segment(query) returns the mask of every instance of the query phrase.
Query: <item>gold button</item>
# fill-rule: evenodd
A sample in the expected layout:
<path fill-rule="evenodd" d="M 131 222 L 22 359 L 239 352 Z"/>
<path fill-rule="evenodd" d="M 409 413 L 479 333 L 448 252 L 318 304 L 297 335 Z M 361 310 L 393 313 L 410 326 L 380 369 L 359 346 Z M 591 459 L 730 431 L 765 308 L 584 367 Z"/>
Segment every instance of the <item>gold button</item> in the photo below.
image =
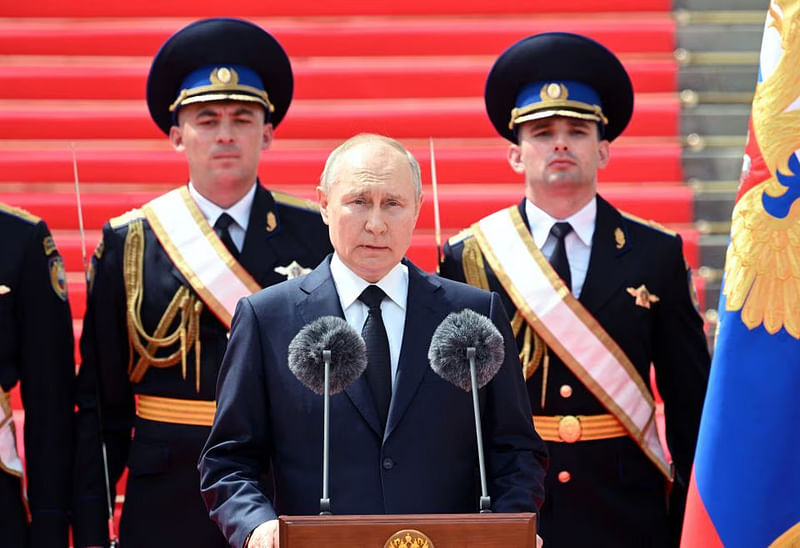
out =
<path fill-rule="evenodd" d="M 581 439 L 582 431 L 582 426 L 577 416 L 567 415 L 560 418 L 558 426 L 558 435 L 561 440 L 567 443 L 573 443 Z"/>
<path fill-rule="evenodd" d="M 570 481 L 571 479 L 571 474 L 567 471 L 563 471 L 559 472 L 558 476 L 558 480 L 562 483 L 566 483 Z"/>
<path fill-rule="evenodd" d="M 573 391 L 572 387 L 569 385 L 565 384 L 560 387 L 560 395 L 564 398 L 568 398 L 572 395 Z"/>

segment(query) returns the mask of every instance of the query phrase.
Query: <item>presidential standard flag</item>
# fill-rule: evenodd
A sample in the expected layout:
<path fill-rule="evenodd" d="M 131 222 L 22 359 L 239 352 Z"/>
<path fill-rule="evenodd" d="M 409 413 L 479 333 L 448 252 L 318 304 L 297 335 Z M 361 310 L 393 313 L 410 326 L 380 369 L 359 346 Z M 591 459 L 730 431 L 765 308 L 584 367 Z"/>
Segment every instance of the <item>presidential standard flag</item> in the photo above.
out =
<path fill-rule="evenodd" d="M 720 323 L 700 431 L 686 511 L 681 547 L 800 547 L 800 199 L 800 0 L 772 0 L 767 14 L 740 187 L 734 209 L 719 309 Z"/>

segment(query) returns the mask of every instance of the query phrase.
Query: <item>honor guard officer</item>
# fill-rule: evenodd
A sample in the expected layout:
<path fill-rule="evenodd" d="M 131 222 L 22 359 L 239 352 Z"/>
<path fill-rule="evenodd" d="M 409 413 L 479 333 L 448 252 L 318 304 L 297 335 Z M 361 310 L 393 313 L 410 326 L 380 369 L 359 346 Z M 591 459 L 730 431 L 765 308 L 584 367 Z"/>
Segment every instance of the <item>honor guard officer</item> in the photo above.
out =
<path fill-rule="evenodd" d="M 72 477 L 72 393 L 74 370 L 72 322 L 68 300 L 63 260 L 44 221 L 23 210 L 0 204 L 0 240 L 2 247 L 0 272 L 0 545 L 9 548 L 68 548 L 68 515 Z M 8 392 L 19 380 L 25 415 L 24 435 L 27 482 L 27 509 L 23 489 L 23 467 L 16 450 L 14 425 Z"/>
<path fill-rule="evenodd" d="M 102 442 L 107 450 L 107 467 L 112 489 L 127 464 L 129 471 L 120 529 L 122 547 L 222 547 L 228 544 L 208 517 L 199 492 L 197 460 L 215 413 L 215 391 L 218 369 L 227 344 L 233 310 L 239 298 L 302 273 L 316 265 L 332 250 L 316 204 L 265 189 L 256 178 L 261 151 L 270 148 L 274 128 L 282 121 L 291 101 L 293 81 L 289 59 L 278 42 L 260 27 L 239 19 L 210 19 L 192 23 L 169 38 L 154 58 L 147 83 L 147 102 L 152 118 L 168 137 L 175 150 L 185 155 L 189 170 L 189 183 L 107 223 L 93 259 L 81 347 L 82 364 L 78 379 L 75 533 L 77 547 L 107 543 L 107 519 Z"/>
<path fill-rule="evenodd" d="M 502 293 L 516 335 L 537 430 L 547 442 L 551 458 L 546 484 L 546 500 L 540 514 L 540 533 L 548 546 L 677 546 L 709 366 L 709 357 L 679 234 L 619 211 L 597 194 L 597 172 L 609 162 L 609 144 L 624 130 L 632 114 L 633 90 L 628 75 L 616 56 L 599 44 L 580 35 L 549 33 L 527 37 L 501 54 L 488 76 L 484 97 L 489 117 L 500 135 L 511 141 L 507 158 L 513 170 L 525 178 L 525 195 L 520 204 L 487 216 L 447 242 L 440 274 Z M 648 384 L 651 362 L 665 403 L 667 439 L 673 461 L 669 461 L 657 438 L 654 401 Z"/>

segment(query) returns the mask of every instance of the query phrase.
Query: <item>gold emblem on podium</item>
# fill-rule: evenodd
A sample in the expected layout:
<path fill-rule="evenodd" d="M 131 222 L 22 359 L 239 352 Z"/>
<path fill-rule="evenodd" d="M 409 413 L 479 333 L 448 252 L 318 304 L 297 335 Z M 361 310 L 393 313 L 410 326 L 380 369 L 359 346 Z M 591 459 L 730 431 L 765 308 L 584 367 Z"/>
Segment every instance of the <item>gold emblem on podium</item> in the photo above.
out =
<path fill-rule="evenodd" d="M 433 542 L 423 533 L 417 530 L 409 529 L 397 531 L 385 543 L 384 548 L 435 548 Z"/>

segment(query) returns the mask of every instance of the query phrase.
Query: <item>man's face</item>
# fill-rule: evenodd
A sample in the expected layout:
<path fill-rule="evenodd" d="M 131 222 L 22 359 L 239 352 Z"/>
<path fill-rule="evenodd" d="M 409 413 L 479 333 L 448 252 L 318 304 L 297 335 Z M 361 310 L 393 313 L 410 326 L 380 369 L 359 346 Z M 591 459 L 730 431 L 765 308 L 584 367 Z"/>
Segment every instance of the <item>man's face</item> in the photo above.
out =
<path fill-rule="evenodd" d="M 368 142 L 356 146 L 343 153 L 333 174 L 329 191 L 317 188 L 317 197 L 320 203 L 323 220 L 329 227 L 331 241 L 337 253 L 345 264 L 362 279 L 372 283 L 379 281 L 402 259 L 410 245 L 413 231 L 418 217 L 421 197 L 417 198 L 408 159 L 398 151 L 382 143 Z"/>
<path fill-rule="evenodd" d="M 599 138 L 596 122 L 566 117 L 556 116 L 524 123 L 518 128 L 519 144 L 511 145 L 508 154 L 509 163 L 514 171 L 525 175 L 526 189 L 534 193 L 539 192 L 557 193 L 565 195 L 596 191 L 596 175 L 598 170 L 606 166 L 609 155 L 608 142 Z"/>
<path fill-rule="evenodd" d="M 228 101 L 189 104 L 182 107 L 178 117 L 178 125 L 172 127 L 169 136 L 174 148 L 185 153 L 192 181 L 200 193 L 207 197 L 213 197 L 215 190 L 246 191 L 256 179 L 261 151 L 269 148 L 272 140 L 272 125 L 264 123 L 265 113 L 263 107 L 256 103 Z"/>

